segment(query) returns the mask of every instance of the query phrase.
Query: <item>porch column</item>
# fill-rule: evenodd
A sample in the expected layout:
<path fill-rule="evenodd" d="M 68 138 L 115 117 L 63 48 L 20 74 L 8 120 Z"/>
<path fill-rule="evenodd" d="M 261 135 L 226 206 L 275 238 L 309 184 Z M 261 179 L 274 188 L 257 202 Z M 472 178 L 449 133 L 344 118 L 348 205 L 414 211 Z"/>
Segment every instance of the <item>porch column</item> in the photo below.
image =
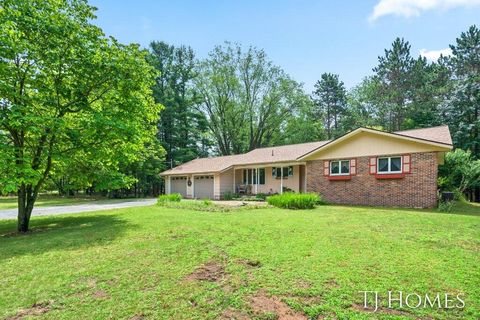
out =
<path fill-rule="evenodd" d="M 254 169 L 256 170 L 256 181 L 255 190 L 255 194 L 258 194 L 258 190 L 259 178 L 259 170 L 258 168 Z"/>
<path fill-rule="evenodd" d="M 307 193 L 307 167 L 305 163 L 304 168 L 304 193 Z"/>
<path fill-rule="evenodd" d="M 280 190 L 280 194 L 283 194 L 283 166 L 281 166 L 281 179 Z"/>
<path fill-rule="evenodd" d="M 236 193 L 236 183 L 235 178 L 236 180 L 235 168 L 233 168 L 233 193 Z"/>

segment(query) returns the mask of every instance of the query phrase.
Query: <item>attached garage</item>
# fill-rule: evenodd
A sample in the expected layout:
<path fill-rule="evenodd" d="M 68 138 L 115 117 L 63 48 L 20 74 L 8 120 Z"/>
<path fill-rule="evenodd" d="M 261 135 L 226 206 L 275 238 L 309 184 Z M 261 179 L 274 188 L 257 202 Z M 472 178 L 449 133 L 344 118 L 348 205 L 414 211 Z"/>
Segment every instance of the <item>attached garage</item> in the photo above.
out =
<path fill-rule="evenodd" d="M 187 194 L 187 177 L 185 176 L 178 176 L 176 177 L 171 177 L 170 180 L 170 189 L 171 187 L 170 193 L 178 193 L 182 195 L 182 197 L 186 198 Z"/>
<path fill-rule="evenodd" d="M 212 175 L 203 175 L 201 176 L 195 176 L 194 179 L 194 197 L 198 199 L 206 199 L 204 198 L 213 199 L 214 197 L 214 176 Z"/>

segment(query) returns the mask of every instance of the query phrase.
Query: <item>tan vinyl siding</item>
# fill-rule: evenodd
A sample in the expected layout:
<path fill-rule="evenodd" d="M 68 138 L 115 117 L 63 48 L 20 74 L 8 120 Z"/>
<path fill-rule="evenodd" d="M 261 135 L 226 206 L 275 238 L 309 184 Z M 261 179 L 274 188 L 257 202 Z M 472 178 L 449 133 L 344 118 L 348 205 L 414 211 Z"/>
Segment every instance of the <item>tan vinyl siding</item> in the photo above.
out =
<path fill-rule="evenodd" d="M 223 194 L 228 193 L 228 192 L 233 193 L 233 169 L 229 169 L 219 175 L 219 189 L 217 194 L 221 197 Z"/>

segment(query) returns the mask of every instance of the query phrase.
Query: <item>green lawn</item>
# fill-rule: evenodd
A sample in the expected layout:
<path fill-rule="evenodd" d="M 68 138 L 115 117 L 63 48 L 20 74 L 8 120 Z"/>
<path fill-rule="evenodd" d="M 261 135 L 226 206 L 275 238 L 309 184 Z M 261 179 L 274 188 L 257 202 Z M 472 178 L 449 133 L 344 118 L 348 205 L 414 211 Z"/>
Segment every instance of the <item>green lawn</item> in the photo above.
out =
<path fill-rule="evenodd" d="M 480 207 L 464 207 L 452 214 L 432 211 L 326 206 L 307 211 L 293 211 L 267 208 L 224 213 L 171 209 L 156 206 L 71 215 L 32 218 L 33 232 L 27 235 L 8 235 L 16 226 L 14 220 L 0 220 L 0 313 L 0 317 L 33 315 L 37 319 L 231 319 L 276 319 L 275 313 L 315 319 L 417 319 L 480 319 Z M 423 294 L 447 293 L 464 295 L 465 308 L 448 310 L 427 308 L 391 310 L 384 307 L 374 314 L 362 309 L 362 296 L 358 291 L 377 290 L 383 298 L 389 290 Z"/>

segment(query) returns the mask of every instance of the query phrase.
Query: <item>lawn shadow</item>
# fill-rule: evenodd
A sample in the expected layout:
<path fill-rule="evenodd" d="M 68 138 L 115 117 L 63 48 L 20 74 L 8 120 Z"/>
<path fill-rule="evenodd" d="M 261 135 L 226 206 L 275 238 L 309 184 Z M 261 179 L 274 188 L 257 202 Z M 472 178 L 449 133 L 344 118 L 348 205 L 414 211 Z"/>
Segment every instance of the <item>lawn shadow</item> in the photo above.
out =
<path fill-rule="evenodd" d="M 122 236 L 126 231 L 134 226 L 134 224 L 115 215 L 107 214 L 85 214 L 81 216 L 77 215 L 74 216 L 70 215 L 42 217 L 35 218 L 31 220 L 30 232 L 22 234 L 12 231 L 16 229 L 16 220 L 0 220 L 0 260 L 8 259 L 16 256 L 41 254 L 53 250 L 72 250 L 88 246 L 103 245 L 110 243 L 115 239 Z"/>

